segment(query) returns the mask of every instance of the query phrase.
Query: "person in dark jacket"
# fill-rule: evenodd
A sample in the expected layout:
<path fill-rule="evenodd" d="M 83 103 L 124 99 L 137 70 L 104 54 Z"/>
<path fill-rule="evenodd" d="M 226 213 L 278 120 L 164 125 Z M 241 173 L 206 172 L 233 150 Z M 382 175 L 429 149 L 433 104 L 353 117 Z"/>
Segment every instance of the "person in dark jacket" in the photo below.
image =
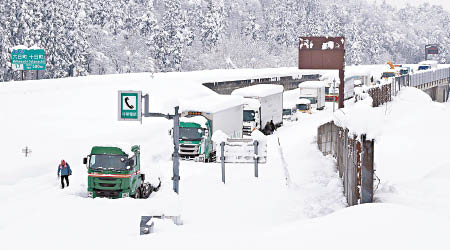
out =
<path fill-rule="evenodd" d="M 263 133 L 266 135 L 270 135 L 271 133 L 271 126 L 269 121 L 268 120 L 263 130 Z"/>
<path fill-rule="evenodd" d="M 59 166 L 58 167 L 58 178 L 60 175 L 61 179 L 61 183 L 62 189 L 65 187 L 64 182 L 65 179 L 67 187 L 69 186 L 69 175 L 73 174 L 72 173 L 72 172 L 69 165 L 65 160 L 61 160 L 61 162 Z"/>
<path fill-rule="evenodd" d="M 276 127 L 274 123 L 273 124 L 273 120 L 270 121 L 271 132 L 273 133 L 276 129 Z"/>

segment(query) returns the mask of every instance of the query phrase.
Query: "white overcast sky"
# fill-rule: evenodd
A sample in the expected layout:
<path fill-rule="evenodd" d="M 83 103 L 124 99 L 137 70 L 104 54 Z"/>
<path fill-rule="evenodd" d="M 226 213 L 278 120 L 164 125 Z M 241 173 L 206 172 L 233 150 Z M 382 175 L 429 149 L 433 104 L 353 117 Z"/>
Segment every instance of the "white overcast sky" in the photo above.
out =
<path fill-rule="evenodd" d="M 439 5 L 443 6 L 446 10 L 450 11 L 450 0 L 397 0 L 393 1 L 385 1 L 388 3 L 392 5 L 397 7 L 401 7 L 408 3 L 411 5 L 418 5 L 427 2 L 431 4 Z M 368 0 L 371 1 L 380 3 L 383 1 L 381 0 Z"/>

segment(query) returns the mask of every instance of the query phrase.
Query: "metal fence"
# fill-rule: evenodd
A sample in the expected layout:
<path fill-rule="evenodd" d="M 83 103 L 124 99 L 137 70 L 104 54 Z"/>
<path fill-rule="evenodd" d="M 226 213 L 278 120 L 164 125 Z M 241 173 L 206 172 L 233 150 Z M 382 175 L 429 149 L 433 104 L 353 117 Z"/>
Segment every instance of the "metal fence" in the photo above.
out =
<path fill-rule="evenodd" d="M 390 82 L 385 84 L 373 86 L 368 89 L 367 92 L 373 100 L 372 106 L 377 107 L 387 102 L 391 101 L 393 96 L 396 96 L 402 87 L 414 87 L 423 89 L 423 90 L 435 87 L 441 85 L 450 83 L 450 68 L 443 68 L 441 69 L 433 70 L 429 70 L 412 74 L 398 76 L 389 79 Z"/>
<path fill-rule="evenodd" d="M 394 83 L 390 83 L 392 84 L 386 84 L 371 88 L 368 91 L 368 93 L 371 97 L 373 101 L 372 100 L 372 105 L 373 107 L 377 107 L 383 104 L 392 100 L 392 96 L 398 95 L 397 94 L 399 89 L 397 90 L 394 86 L 393 88 Z"/>
<path fill-rule="evenodd" d="M 369 203 L 373 201 L 374 158 L 374 140 L 367 140 L 365 135 L 356 136 L 349 133 L 348 129 L 345 129 L 334 124 L 334 122 L 329 122 L 319 127 L 317 141 L 319 148 L 324 155 L 332 155 L 337 161 L 337 166 L 339 174 L 343 181 L 344 193 L 350 206 L 363 203 Z"/>

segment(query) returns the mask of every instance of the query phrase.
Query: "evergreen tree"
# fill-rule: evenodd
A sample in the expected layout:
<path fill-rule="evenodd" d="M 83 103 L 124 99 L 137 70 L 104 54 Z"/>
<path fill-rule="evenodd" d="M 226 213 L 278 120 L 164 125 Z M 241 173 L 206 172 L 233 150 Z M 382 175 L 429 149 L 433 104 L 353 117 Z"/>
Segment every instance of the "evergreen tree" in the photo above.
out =
<path fill-rule="evenodd" d="M 181 7 L 180 0 L 164 0 L 165 8 L 161 26 L 155 37 L 155 59 L 160 70 L 163 71 L 181 71 L 181 67 L 184 57 L 183 50 L 190 34 L 186 27 L 186 18 Z"/>
<path fill-rule="evenodd" d="M 218 43 L 222 37 L 225 27 L 224 22 L 224 18 L 225 20 L 223 1 L 206 0 L 207 4 L 206 9 L 203 15 L 201 26 L 201 40 L 204 47 L 209 50 L 215 47 Z"/>

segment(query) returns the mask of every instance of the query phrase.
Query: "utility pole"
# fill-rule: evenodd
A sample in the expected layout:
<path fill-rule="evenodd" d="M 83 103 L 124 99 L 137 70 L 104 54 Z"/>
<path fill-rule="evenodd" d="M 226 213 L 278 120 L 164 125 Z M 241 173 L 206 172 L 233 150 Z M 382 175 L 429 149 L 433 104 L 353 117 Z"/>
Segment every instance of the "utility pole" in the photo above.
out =
<path fill-rule="evenodd" d="M 179 110 L 178 106 L 175 107 L 175 113 L 174 115 L 158 113 L 149 113 L 149 95 L 147 94 L 142 96 L 144 100 L 144 112 L 143 117 L 163 117 L 170 120 L 174 120 L 173 129 L 173 135 L 174 151 L 172 155 L 173 165 L 173 178 L 172 176 L 173 184 L 173 189 L 178 195 L 179 191 L 179 182 L 180 178 L 179 173 L 179 115 L 180 117 Z"/>

